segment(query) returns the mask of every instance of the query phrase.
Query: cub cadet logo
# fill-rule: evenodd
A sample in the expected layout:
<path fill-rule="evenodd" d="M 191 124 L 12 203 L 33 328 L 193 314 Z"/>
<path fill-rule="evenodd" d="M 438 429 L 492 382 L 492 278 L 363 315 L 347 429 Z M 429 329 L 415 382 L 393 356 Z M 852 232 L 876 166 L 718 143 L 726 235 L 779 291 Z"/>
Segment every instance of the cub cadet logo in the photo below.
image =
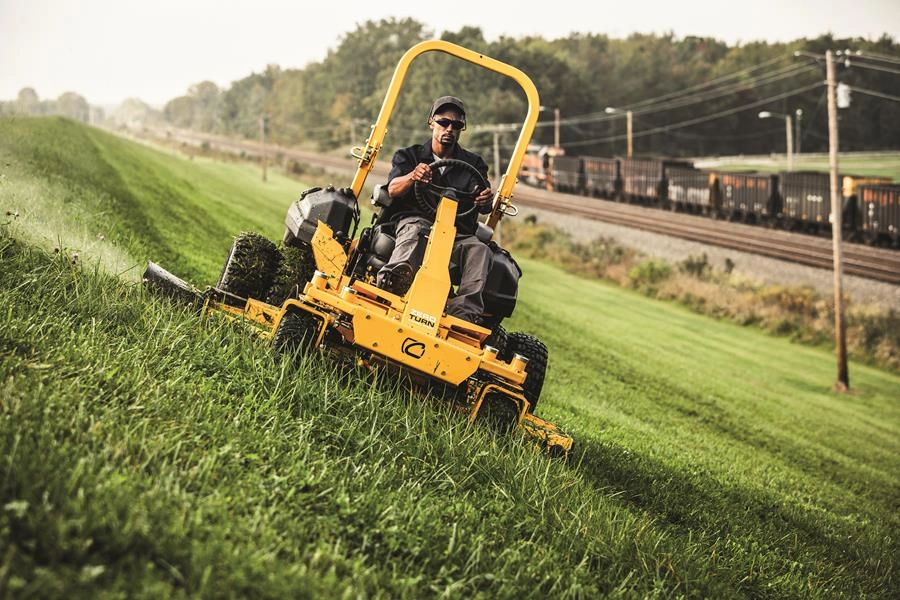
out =
<path fill-rule="evenodd" d="M 422 357 L 425 351 L 425 344 L 421 342 L 417 341 L 412 338 L 406 338 L 402 345 L 402 349 L 403 353 L 414 358 L 418 359 Z"/>
<path fill-rule="evenodd" d="M 430 327 L 434 327 L 436 323 L 436 318 L 433 316 L 414 309 L 410 311 L 410 316 L 413 321 L 426 325 Z"/>

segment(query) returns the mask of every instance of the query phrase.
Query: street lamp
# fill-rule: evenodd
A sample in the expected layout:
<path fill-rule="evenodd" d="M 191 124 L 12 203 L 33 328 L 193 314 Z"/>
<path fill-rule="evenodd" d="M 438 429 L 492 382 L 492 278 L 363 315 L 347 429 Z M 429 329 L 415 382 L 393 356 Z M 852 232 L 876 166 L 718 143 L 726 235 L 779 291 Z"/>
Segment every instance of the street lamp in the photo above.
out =
<path fill-rule="evenodd" d="M 796 119 L 795 120 L 795 143 L 796 155 L 801 154 L 801 122 L 803 114 L 803 110 L 799 108 L 795 112 Z"/>
<path fill-rule="evenodd" d="M 793 170 L 793 143 L 792 120 L 790 115 L 788 115 L 767 111 L 761 111 L 758 115 L 758 119 L 774 118 L 783 118 L 785 121 L 786 143 L 787 165 L 787 169 L 789 172 Z"/>
<path fill-rule="evenodd" d="M 632 118 L 632 111 L 630 110 L 625 111 L 626 117 L 626 126 L 627 148 L 627 158 L 632 158 L 633 152 Z M 605 107 L 605 114 L 621 114 L 623 110 L 613 107 Z"/>
<path fill-rule="evenodd" d="M 558 107 L 553 108 L 554 116 L 554 148 L 560 148 L 560 111 Z M 545 106 L 540 106 L 540 111 L 546 111 L 550 108 Z"/>

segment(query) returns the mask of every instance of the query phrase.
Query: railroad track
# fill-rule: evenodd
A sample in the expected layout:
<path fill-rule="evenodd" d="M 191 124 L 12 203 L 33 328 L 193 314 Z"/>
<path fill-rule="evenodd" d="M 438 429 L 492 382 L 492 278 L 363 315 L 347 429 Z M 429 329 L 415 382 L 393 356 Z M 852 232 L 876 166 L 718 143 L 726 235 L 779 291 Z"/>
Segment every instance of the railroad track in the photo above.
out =
<path fill-rule="evenodd" d="M 833 247 L 831 239 L 750 225 L 735 223 L 651 208 L 546 191 L 519 185 L 514 196 L 514 204 L 577 215 L 609 223 L 755 254 L 833 271 Z M 900 252 L 853 243 L 841 243 L 842 273 L 893 284 L 900 285 Z"/>
<path fill-rule="evenodd" d="M 580 216 L 604 222 L 769 257 L 832 271 L 834 266 L 832 240 L 820 237 L 725 221 L 576 195 L 564 194 L 530 187 L 520 182 L 514 193 L 514 204 Z M 842 269 L 844 274 L 900 285 L 900 252 L 853 243 L 841 243 Z M 157 137 L 198 145 L 205 143 L 222 150 L 254 156 L 260 152 L 260 145 L 254 142 L 179 130 L 169 130 L 164 134 L 156 132 Z M 270 155 L 274 153 L 336 173 L 353 174 L 358 163 L 351 157 L 321 154 L 290 148 L 270 146 L 267 151 Z M 389 160 L 382 156 L 369 175 L 385 178 L 389 171 Z"/>

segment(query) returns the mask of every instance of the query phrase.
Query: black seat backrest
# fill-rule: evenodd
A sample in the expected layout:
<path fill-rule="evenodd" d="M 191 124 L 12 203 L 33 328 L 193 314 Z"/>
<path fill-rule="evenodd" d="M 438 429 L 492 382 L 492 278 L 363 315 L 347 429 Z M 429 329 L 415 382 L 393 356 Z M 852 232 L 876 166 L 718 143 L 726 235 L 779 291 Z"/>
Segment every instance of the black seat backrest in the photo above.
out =
<path fill-rule="evenodd" d="M 389 195 L 387 184 L 379 184 L 374 187 L 371 202 L 374 208 L 376 215 L 374 223 L 384 223 L 394 220 L 398 211 L 398 207 L 393 204 L 393 198 Z"/>
<path fill-rule="evenodd" d="M 391 205 L 393 200 L 388 193 L 387 184 L 378 184 L 374 186 L 371 202 L 376 208 L 376 212 L 380 214 L 383 210 Z"/>

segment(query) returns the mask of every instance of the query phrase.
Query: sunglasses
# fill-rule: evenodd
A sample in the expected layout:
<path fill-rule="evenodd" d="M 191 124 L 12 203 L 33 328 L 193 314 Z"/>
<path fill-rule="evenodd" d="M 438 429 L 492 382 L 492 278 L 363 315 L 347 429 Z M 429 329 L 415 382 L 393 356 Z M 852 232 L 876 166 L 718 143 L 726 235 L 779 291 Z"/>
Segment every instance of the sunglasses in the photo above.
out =
<path fill-rule="evenodd" d="M 466 125 L 464 121 L 458 120 L 453 120 L 446 118 L 441 118 L 439 119 L 433 119 L 433 122 L 437 124 L 441 127 L 446 129 L 451 126 L 455 130 L 459 131 L 464 130 Z"/>

